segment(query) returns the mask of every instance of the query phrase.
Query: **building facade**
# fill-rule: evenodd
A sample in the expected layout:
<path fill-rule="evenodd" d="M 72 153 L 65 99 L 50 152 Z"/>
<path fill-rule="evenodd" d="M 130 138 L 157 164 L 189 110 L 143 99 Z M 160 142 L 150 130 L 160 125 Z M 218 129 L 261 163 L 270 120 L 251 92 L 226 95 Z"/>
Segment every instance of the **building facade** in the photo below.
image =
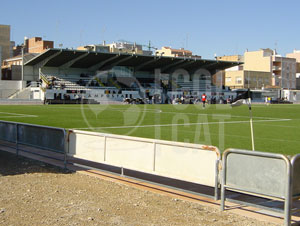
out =
<path fill-rule="evenodd" d="M 296 89 L 296 71 L 297 67 L 296 60 L 293 58 L 283 57 L 276 54 L 276 52 L 270 49 L 261 49 L 257 51 L 250 51 L 245 52 L 243 57 L 238 55 L 232 56 L 217 57 L 218 60 L 233 61 L 239 62 L 243 61 L 244 65 L 240 65 L 232 68 L 226 69 L 225 74 L 225 86 L 229 86 L 231 88 L 245 88 L 256 89 L 271 88 Z"/>
<path fill-rule="evenodd" d="M 4 60 L 3 61 L 1 69 L 1 75 L 0 80 L 22 80 L 22 63 L 23 59 L 21 55 L 20 55 Z M 24 56 L 24 61 L 25 63 L 39 54 L 35 53 L 25 53 Z"/>
<path fill-rule="evenodd" d="M 109 53 L 131 54 L 146 55 L 150 56 L 152 55 L 152 51 L 144 50 L 142 45 L 136 44 L 135 43 L 119 42 L 110 44 L 106 44 L 104 41 L 103 44 L 95 44 L 83 46 L 78 47 L 77 50 L 86 50 L 96 52 L 107 53 L 111 52 Z"/>
<path fill-rule="evenodd" d="M 54 42 L 52 41 L 46 41 L 41 39 L 43 38 L 39 37 L 32 37 L 34 38 L 26 39 L 25 40 L 25 53 L 42 53 L 44 50 L 55 47 L 54 46 Z"/>
<path fill-rule="evenodd" d="M 10 44 L 11 46 L 10 39 L 10 26 L 8 25 L 0 25 L 0 45 L 2 48 L 2 60 L 4 60 L 10 57 Z"/>
<path fill-rule="evenodd" d="M 287 56 L 285 57 L 292 58 L 296 59 L 296 89 L 299 90 L 300 90 L 300 50 L 294 50 L 293 53 L 289 53 L 285 55 Z"/>
<path fill-rule="evenodd" d="M 110 50 L 109 46 L 101 45 L 101 44 L 99 45 L 94 44 L 90 45 L 82 46 L 77 47 L 77 50 L 81 50 L 86 51 L 86 50 L 94 52 L 105 53 L 109 53 L 110 51 Z"/>
<path fill-rule="evenodd" d="M 193 56 L 192 51 L 186 50 L 183 48 L 178 49 L 174 49 L 170 47 L 163 47 L 159 50 L 156 50 L 155 54 L 158 55 L 168 56 L 173 57 L 191 57 Z"/>
<path fill-rule="evenodd" d="M 274 55 L 273 57 L 272 55 L 272 84 L 273 86 L 282 88 L 287 89 L 296 89 L 296 59 Z"/>

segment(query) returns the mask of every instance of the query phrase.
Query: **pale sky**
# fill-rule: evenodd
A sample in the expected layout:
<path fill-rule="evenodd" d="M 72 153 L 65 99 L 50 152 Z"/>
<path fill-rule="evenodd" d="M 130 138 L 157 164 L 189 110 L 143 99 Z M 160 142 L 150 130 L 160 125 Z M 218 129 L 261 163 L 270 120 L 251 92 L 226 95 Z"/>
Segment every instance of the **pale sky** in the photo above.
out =
<path fill-rule="evenodd" d="M 250 1 L 230 0 L 207 1 L 197 0 L 153 0 L 149 1 L 143 0 L 111 0 L 107 1 L 101 0 L 60 0 L 44 1 L 32 0 L 20 1 L 13 2 L 5 1 L 1 3 L 0 24 L 6 24 L 11 25 L 11 38 L 18 44 L 22 43 L 24 36 L 30 37 L 39 36 L 46 40 L 54 40 L 56 48 L 61 42 L 64 47 L 75 48 L 81 45 L 102 43 L 104 39 L 108 43 L 126 40 L 140 44 L 148 45 L 149 39 L 154 47 L 170 46 L 174 48 L 185 48 L 191 50 L 195 54 L 200 55 L 204 58 L 213 58 L 215 53 L 219 56 L 237 54 L 243 54 L 246 49 L 253 51 L 262 48 L 277 48 L 278 53 L 283 55 L 296 49 L 300 49 L 300 39 L 299 18 L 300 0 L 281 1 L 277 0 L 254 0 Z"/>

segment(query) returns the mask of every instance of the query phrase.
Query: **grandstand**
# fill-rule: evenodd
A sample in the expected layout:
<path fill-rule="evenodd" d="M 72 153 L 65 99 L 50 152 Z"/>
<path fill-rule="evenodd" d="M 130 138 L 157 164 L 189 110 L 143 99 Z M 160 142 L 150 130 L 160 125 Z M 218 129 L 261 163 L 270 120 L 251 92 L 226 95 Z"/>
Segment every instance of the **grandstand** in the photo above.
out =
<path fill-rule="evenodd" d="M 45 101 L 56 100 L 56 102 L 68 100 L 90 100 L 96 103 L 113 102 L 121 102 L 125 99 L 143 99 L 145 103 L 153 99 L 155 103 L 171 103 L 173 99 L 177 98 L 186 97 L 196 100 L 201 94 L 205 92 L 209 98 L 225 98 L 231 97 L 235 94 L 224 87 L 218 87 L 212 84 L 212 76 L 214 76 L 220 71 L 238 64 L 234 62 L 210 60 L 188 57 L 177 57 L 149 56 L 133 54 L 107 53 L 92 52 L 80 50 L 58 49 L 49 49 L 24 64 L 24 79 L 28 81 L 40 81 L 40 95 L 36 95 L 35 97 Z"/>

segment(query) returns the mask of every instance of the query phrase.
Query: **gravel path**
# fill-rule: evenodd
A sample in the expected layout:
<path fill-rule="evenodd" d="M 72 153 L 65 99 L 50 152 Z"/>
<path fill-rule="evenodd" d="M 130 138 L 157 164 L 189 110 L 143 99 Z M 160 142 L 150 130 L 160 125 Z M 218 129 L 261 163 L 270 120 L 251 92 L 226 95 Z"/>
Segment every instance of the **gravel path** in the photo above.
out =
<path fill-rule="evenodd" d="M 224 212 L 213 208 L 202 206 L 198 204 L 180 200 L 116 183 L 75 173 L 68 172 L 49 165 L 0 151 L 0 225 L 11 226 L 39 226 L 43 225 L 52 226 L 66 226 L 81 225 L 85 226 L 94 225 L 128 225 L 133 226 L 168 225 L 235 225 L 239 226 L 244 225 L 275 225 Z"/>

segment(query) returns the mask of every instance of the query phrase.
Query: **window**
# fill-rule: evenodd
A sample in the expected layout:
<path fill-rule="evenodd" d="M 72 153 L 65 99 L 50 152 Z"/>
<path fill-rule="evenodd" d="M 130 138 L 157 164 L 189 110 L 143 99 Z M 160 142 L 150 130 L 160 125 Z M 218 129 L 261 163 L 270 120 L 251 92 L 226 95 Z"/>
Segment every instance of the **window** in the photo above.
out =
<path fill-rule="evenodd" d="M 226 82 L 231 82 L 231 77 L 226 77 L 225 81 L 226 79 Z"/>
<path fill-rule="evenodd" d="M 265 78 L 264 80 L 266 85 L 267 84 L 269 83 L 269 78 Z"/>
<path fill-rule="evenodd" d="M 241 76 L 237 76 L 239 77 L 236 77 L 236 83 L 238 84 L 242 84 L 242 80 Z"/>

